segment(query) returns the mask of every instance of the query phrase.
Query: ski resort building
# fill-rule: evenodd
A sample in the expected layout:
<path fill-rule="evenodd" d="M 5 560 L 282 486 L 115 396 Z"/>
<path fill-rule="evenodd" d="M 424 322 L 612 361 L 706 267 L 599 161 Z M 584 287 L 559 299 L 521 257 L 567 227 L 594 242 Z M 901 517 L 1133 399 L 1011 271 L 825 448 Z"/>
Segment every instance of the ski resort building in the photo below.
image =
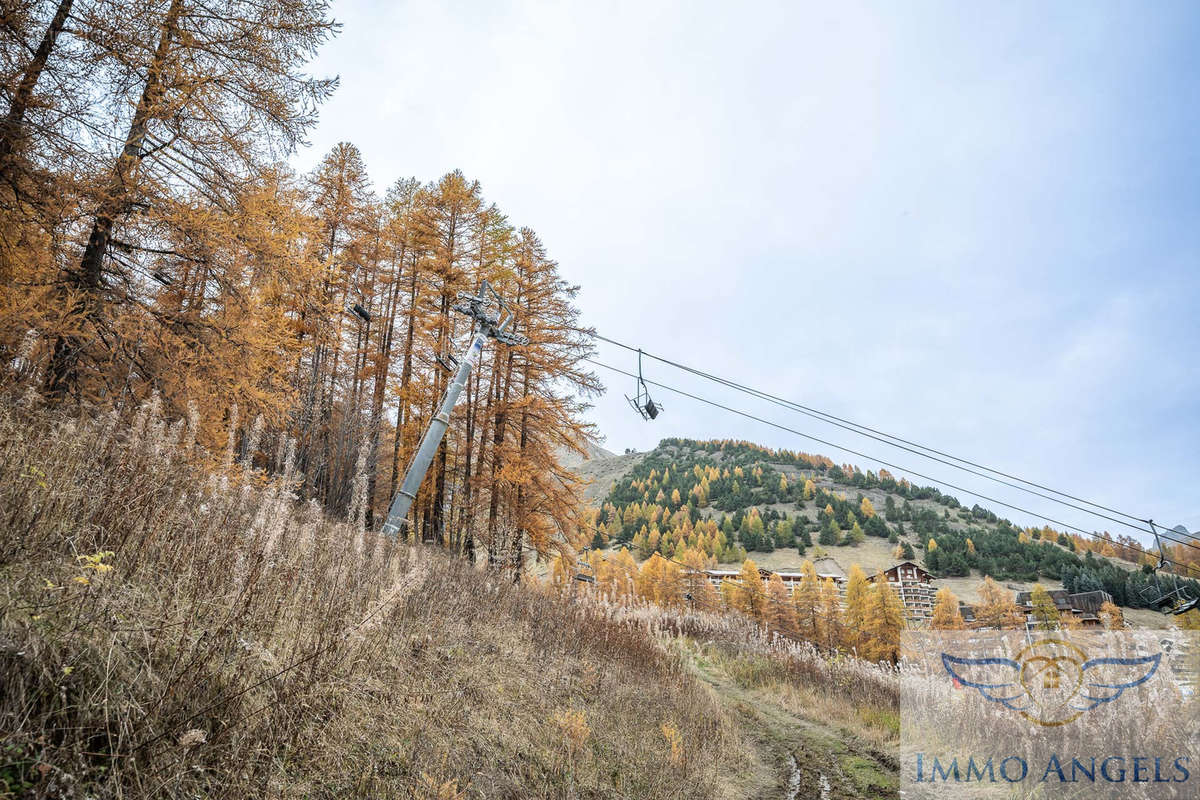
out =
<path fill-rule="evenodd" d="M 912 561 L 905 561 L 891 567 L 883 573 L 889 585 L 895 590 L 906 610 L 906 616 L 909 622 L 918 624 L 931 620 L 936 589 L 933 583 L 933 575 Z"/>
<path fill-rule="evenodd" d="M 888 584 L 896 593 L 905 609 L 905 616 L 910 623 L 918 624 L 928 621 L 932 616 L 933 601 L 936 590 L 930 573 L 910 560 L 895 565 L 883 572 Z M 817 577 L 822 582 L 830 578 L 838 588 L 839 592 L 844 601 L 847 578 L 832 559 L 824 559 L 818 566 Z M 774 573 L 779 576 L 785 586 L 791 591 L 799 585 L 803 576 L 799 571 L 773 571 L 760 567 L 757 572 L 765 585 Z M 725 580 L 739 581 L 740 570 L 704 570 L 705 575 L 715 588 L 719 589 Z M 870 580 L 874 581 L 876 576 L 870 576 Z"/>
<path fill-rule="evenodd" d="M 1100 607 L 1106 602 L 1112 602 L 1112 596 L 1107 592 L 1100 590 L 1078 593 L 1071 593 L 1065 590 L 1051 590 L 1047 592 L 1061 617 L 1069 616 L 1083 628 L 1100 628 L 1103 624 L 1099 616 Z M 1021 591 L 1016 594 L 1015 604 L 1026 615 L 1027 625 L 1034 624 L 1032 595 L 1032 591 Z"/>
<path fill-rule="evenodd" d="M 802 572 L 776 572 L 759 567 L 758 573 L 764 584 L 768 582 L 773 574 L 778 574 L 784 584 L 790 591 L 797 587 L 802 579 Z M 740 570 L 705 570 L 704 573 L 715 588 L 719 589 L 725 580 L 740 581 Z M 817 577 L 822 582 L 826 579 L 832 579 L 844 595 L 845 583 L 845 576 L 839 573 L 823 572 L 818 572 Z"/>

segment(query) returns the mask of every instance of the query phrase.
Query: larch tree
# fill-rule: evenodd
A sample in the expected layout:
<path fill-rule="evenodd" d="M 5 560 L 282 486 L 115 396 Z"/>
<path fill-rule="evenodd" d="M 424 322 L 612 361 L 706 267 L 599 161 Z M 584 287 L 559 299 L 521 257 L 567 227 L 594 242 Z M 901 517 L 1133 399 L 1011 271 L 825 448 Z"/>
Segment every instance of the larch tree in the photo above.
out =
<path fill-rule="evenodd" d="M 743 563 L 738 575 L 737 605 L 739 610 L 762 621 L 766 608 L 766 592 L 756 564 L 750 559 L 746 559 Z"/>
<path fill-rule="evenodd" d="M 357 452 L 362 430 L 356 394 L 358 376 L 354 369 L 362 352 L 362 332 L 369 322 L 343 312 L 353 303 L 362 303 L 364 286 L 370 282 L 373 237 L 378 208 L 360 151 L 350 143 L 336 144 L 308 177 L 309 210 L 313 226 L 308 235 L 313 258 L 321 267 L 300 297 L 298 337 L 306 344 L 307 362 L 297 371 L 295 388 L 301 401 L 298 417 L 298 463 L 307 480 L 307 491 L 340 511 L 348 500 L 344 491 L 351 454 Z"/>
<path fill-rule="evenodd" d="M 1106 630 L 1123 630 L 1125 627 L 1125 623 L 1122 610 L 1110 601 L 1105 601 L 1101 606 L 1099 610 L 1099 617 Z"/>
<path fill-rule="evenodd" d="M 900 637 L 905 627 L 904 608 L 896 592 L 888 583 L 885 574 L 878 572 L 867 594 L 865 640 L 864 646 L 866 658 L 873 661 L 884 661 L 895 664 L 899 657 Z"/>
<path fill-rule="evenodd" d="M 96 153 L 96 158 L 108 157 L 107 173 L 86 201 L 91 219 L 77 264 L 65 271 L 60 295 L 72 318 L 66 329 L 54 332 L 45 384 L 51 397 L 79 396 L 87 376 L 90 394 L 110 389 L 124 368 L 121 312 L 138 304 L 155 284 L 149 258 L 164 255 L 182 259 L 174 248 L 188 230 L 237 214 L 237 199 L 249 179 L 264 166 L 289 155 L 315 121 L 317 105 L 334 89 L 335 81 L 313 78 L 299 71 L 335 29 L 325 2 L 297 0 L 282 14 L 277 5 L 241 0 L 216 0 L 205 5 L 188 0 L 172 0 L 165 8 L 150 2 L 121 10 L 119 27 L 100 17 L 108 9 L 98 8 L 85 24 L 90 46 L 103 55 L 94 73 L 100 85 L 91 88 L 105 99 L 116 121 L 101 142 L 115 145 Z"/>
<path fill-rule="evenodd" d="M 766 610 L 766 621 L 771 631 L 782 636 L 789 638 L 795 637 L 797 624 L 795 610 L 790 599 L 787 588 L 777 573 L 772 573 L 767 585 Z"/>
<path fill-rule="evenodd" d="M 691 596 L 691 607 L 699 611 L 712 612 L 718 610 L 720 606 L 720 596 L 708 578 L 704 571 L 715 566 L 715 560 L 698 549 L 689 548 L 685 550 L 681 560 L 686 566 L 686 571 L 683 577 L 684 581 L 684 591 Z"/>
<path fill-rule="evenodd" d="M 990 576 L 986 576 L 978 591 L 979 603 L 976 607 L 975 617 L 979 626 L 1003 629 L 1023 628 L 1024 619 L 1015 603 L 1012 592 L 999 586 Z"/>
<path fill-rule="evenodd" d="M 672 561 L 666 561 L 662 571 L 662 576 L 658 588 L 656 600 L 659 605 L 668 608 L 677 608 L 685 605 L 683 576 L 679 565 Z"/>
<path fill-rule="evenodd" d="M 828 652 L 835 652 L 846 639 L 846 629 L 840 595 L 837 586 L 832 578 L 827 577 L 820 583 L 819 598 L 818 635 L 822 647 Z"/>
<path fill-rule="evenodd" d="M 846 580 L 845 611 L 846 645 L 852 652 L 861 650 L 863 633 L 866 628 L 868 612 L 868 596 L 870 589 L 870 582 L 865 573 L 858 564 L 852 564 Z"/>
<path fill-rule="evenodd" d="M 1032 614 L 1037 623 L 1038 630 L 1053 630 L 1057 628 L 1060 618 L 1060 614 L 1052 598 L 1043 585 L 1036 583 L 1033 588 L 1031 594 Z"/>
<path fill-rule="evenodd" d="M 727 580 L 722 580 L 719 587 L 719 593 L 721 598 L 722 608 L 727 611 L 741 611 L 740 598 L 740 589 L 733 581 Z"/>
<path fill-rule="evenodd" d="M 639 570 L 636 583 L 638 594 L 644 600 L 656 603 L 660 601 L 662 595 L 665 569 L 668 562 L 656 553 L 642 563 Z"/>
<path fill-rule="evenodd" d="M 635 560 L 627 548 L 623 547 L 612 560 L 614 567 L 613 583 L 615 596 L 619 598 L 628 599 L 635 596 L 638 568 Z"/>
<path fill-rule="evenodd" d="M 820 583 L 812 562 L 806 559 L 801 566 L 801 580 L 793 590 L 793 603 L 797 625 L 797 632 L 800 637 L 818 646 L 821 646 L 821 626 Z"/>
<path fill-rule="evenodd" d="M 966 628 L 957 597 L 948 587 L 942 587 L 936 592 L 930 627 L 935 630 L 962 630 Z"/>
<path fill-rule="evenodd" d="M 30 330 L 41 335 L 66 326 L 66 316 L 45 290 L 55 282 L 60 264 L 78 254 L 73 248 L 80 191 L 88 184 L 94 166 L 88 146 L 94 129 L 103 126 L 103 116 L 90 92 L 96 55 L 86 51 L 87 20 L 93 5 L 108 5 L 100 0 L 59 0 L 55 2 L 6 2 L 0 12 L 0 97 L 8 101 L 0 110 L 0 324 L 0 350 L 0 363 L 8 363 L 14 347 Z"/>

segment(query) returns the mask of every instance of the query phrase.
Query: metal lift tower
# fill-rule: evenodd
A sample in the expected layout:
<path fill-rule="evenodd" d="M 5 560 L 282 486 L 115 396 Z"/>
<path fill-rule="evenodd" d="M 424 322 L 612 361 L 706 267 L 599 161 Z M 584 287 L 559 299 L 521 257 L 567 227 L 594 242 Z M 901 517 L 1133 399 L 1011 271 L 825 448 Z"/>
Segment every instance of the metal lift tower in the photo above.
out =
<path fill-rule="evenodd" d="M 509 305 L 484 280 L 476 296 L 463 291 L 458 294 L 459 302 L 452 308 L 474 320 L 477 331 L 466 353 L 456 361 L 457 367 L 454 378 L 447 389 L 438 412 L 431 421 L 403 481 L 390 506 L 387 518 L 382 527 L 382 533 L 390 537 L 396 537 L 407 520 L 408 513 L 426 473 L 449 425 L 451 413 L 486 342 L 490 338 L 511 346 L 521 346 L 529 343 L 526 337 L 510 333 L 506 330 L 514 318 Z M 498 310 L 494 312 L 487 310 L 493 300 Z"/>

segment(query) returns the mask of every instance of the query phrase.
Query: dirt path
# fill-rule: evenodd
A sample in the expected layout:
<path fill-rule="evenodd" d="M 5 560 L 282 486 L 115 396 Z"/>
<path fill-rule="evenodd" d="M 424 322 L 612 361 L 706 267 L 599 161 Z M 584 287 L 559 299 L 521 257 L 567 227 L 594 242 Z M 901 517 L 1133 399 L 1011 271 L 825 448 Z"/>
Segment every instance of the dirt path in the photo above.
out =
<path fill-rule="evenodd" d="M 715 665 L 694 659 L 690 664 L 698 678 L 710 687 L 735 712 L 758 755 L 759 766 L 745 774 L 745 797 L 750 798 L 797 800 L 836 800 L 898 798 L 896 765 L 834 727 L 790 713 L 761 692 L 740 687 Z"/>

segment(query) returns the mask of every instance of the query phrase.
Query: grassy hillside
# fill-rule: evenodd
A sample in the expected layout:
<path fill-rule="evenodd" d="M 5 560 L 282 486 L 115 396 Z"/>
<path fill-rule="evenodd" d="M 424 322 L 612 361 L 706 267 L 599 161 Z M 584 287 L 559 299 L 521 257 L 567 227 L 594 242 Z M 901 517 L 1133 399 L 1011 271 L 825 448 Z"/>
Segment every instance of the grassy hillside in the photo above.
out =
<path fill-rule="evenodd" d="M 517 586 L 425 549 L 397 546 L 290 499 L 287 479 L 276 481 L 194 450 L 185 425 L 167 426 L 149 410 L 128 429 L 113 417 L 89 421 L 57 420 L 33 411 L 0 410 L 0 734 L 4 749 L 0 796 L 348 797 L 735 796 L 721 775 L 746 757 L 735 721 L 704 687 L 689 679 L 681 656 L 647 633 L 644 625 L 530 586 Z"/>
<path fill-rule="evenodd" d="M 151 406 L 133 420 L 56 418 L 38 410 L 0 404 L 0 765 L 0 797 L 275 797 L 520 798 L 529 797 L 704 798 L 779 797 L 801 774 L 833 782 L 832 798 L 894 796 L 898 706 L 894 673 L 850 659 L 826 659 L 808 648 L 772 640 L 751 620 L 737 616 L 687 614 L 641 605 L 614 606 L 584 594 L 559 594 L 537 581 L 521 585 L 426 548 L 393 543 L 292 499 L 290 474 L 271 479 L 229 458 L 203 453 L 191 443 L 192 425 L 163 422 Z"/>
<path fill-rule="evenodd" d="M 599 522 L 608 547 L 629 546 L 642 557 L 652 550 L 675 556 L 686 546 L 698 547 L 723 562 L 736 563 L 748 555 L 759 565 L 778 570 L 797 570 L 802 560 L 831 557 L 845 570 L 855 562 L 869 572 L 892 565 L 903 551 L 929 569 L 969 603 L 983 575 L 990 575 L 1018 590 L 1039 582 L 1050 588 L 1104 588 L 1142 624 L 1165 624 L 1165 618 L 1145 608 L 1169 579 L 1145 574 L 1134 561 L 1139 556 L 1131 539 L 1123 546 L 1043 528 L 1022 528 L 978 505 L 968 508 L 934 488 L 916 486 L 883 471 L 877 474 L 808 454 L 773 450 L 742 442 L 669 439 L 648 453 L 600 460 L 582 465 L 583 472 L 594 480 L 589 492 L 600 510 Z"/>

